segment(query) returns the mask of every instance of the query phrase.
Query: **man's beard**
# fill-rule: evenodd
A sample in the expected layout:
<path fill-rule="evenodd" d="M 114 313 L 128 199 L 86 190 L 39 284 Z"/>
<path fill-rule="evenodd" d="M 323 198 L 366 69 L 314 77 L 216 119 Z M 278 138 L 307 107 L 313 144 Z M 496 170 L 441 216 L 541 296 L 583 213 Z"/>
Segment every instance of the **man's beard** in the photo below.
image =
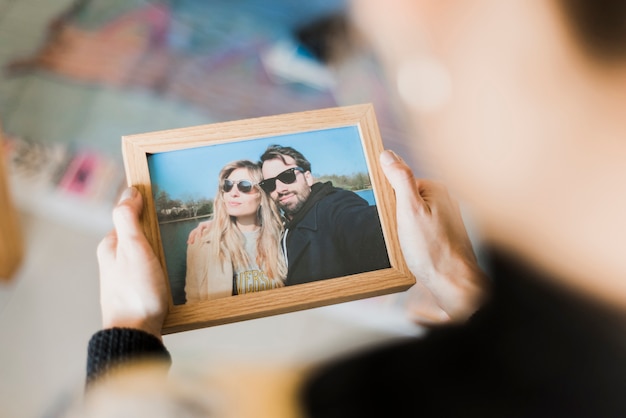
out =
<path fill-rule="evenodd" d="M 303 198 L 300 194 L 295 194 L 296 200 L 295 204 L 289 205 L 284 205 L 278 204 L 279 207 L 288 218 L 290 218 L 294 215 L 300 211 L 306 202 L 307 198 Z"/>

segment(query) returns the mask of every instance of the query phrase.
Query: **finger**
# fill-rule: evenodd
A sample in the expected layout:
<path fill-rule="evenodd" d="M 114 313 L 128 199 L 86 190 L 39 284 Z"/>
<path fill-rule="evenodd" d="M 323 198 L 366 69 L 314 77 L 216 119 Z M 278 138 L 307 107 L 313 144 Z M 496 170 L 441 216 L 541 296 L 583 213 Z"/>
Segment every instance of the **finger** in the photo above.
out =
<path fill-rule="evenodd" d="M 396 196 L 399 205 L 408 204 L 420 207 L 424 207 L 425 203 L 420 193 L 419 186 L 415 180 L 413 172 L 407 164 L 396 154 L 392 151 L 386 150 L 380 154 L 380 160 L 384 174 L 394 189 Z"/>
<path fill-rule="evenodd" d="M 401 186 L 405 182 L 409 182 L 414 178 L 412 171 L 404 161 L 394 152 L 390 150 L 386 150 L 381 153 L 379 158 L 385 175 L 395 189 L 397 186 Z"/>
<path fill-rule="evenodd" d="M 195 229 L 191 231 L 188 237 L 187 243 L 188 245 L 192 245 L 193 244 L 195 240 L 196 231 Z"/>
<path fill-rule="evenodd" d="M 140 218 L 143 207 L 143 202 L 141 194 L 133 187 L 125 190 L 121 197 L 119 202 L 113 210 L 113 221 L 117 234 L 118 239 L 133 238 L 143 234 Z"/>

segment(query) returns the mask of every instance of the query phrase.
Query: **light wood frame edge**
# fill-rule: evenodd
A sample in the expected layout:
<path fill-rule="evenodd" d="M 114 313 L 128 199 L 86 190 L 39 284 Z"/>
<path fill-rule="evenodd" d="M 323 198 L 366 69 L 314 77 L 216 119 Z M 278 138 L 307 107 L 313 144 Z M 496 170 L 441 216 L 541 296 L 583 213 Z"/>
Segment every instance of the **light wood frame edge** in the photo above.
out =
<path fill-rule="evenodd" d="M 406 290 L 416 282 L 407 266 L 398 243 L 394 193 L 382 173 L 378 157 L 383 149 L 374 109 L 371 104 L 356 105 L 293 113 L 140 134 L 122 136 L 122 149 L 128 185 L 136 187 L 143 196 L 145 204 L 142 220 L 147 238 L 166 272 L 165 259 L 161 243 L 158 221 L 156 216 L 147 158 L 147 154 L 197 147 L 214 144 L 356 125 L 361 135 L 366 160 L 372 179 L 372 183 L 390 261 L 390 268 L 360 274 L 325 280 L 263 292 L 241 295 L 192 304 L 173 305 L 171 298 L 169 311 L 162 330 L 163 334 L 178 332 L 240 321 L 317 307 Z"/>

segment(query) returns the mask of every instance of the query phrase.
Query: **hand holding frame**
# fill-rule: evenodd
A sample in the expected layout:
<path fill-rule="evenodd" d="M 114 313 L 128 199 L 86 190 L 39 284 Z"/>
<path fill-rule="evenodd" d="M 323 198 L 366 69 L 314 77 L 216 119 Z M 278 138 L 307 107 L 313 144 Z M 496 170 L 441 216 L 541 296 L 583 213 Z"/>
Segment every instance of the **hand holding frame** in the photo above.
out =
<path fill-rule="evenodd" d="M 395 191 L 399 241 L 405 259 L 409 268 L 416 278 L 416 283 L 408 291 L 407 309 L 415 323 L 428 324 L 446 322 L 458 322 L 466 319 L 479 307 L 487 293 L 488 281 L 478 264 L 457 203 L 449 194 L 445 186 L 438 182 L 415 178 L 410 168 L 393 151 L 385 151 L 379 155 L 383 171 Z"/>

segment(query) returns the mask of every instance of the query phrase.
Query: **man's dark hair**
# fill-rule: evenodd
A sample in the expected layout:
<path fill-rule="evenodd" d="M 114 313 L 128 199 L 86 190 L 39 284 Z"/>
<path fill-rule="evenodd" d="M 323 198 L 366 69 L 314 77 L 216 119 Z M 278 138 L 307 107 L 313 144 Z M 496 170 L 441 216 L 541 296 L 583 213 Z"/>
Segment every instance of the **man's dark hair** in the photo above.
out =
<path fill-rule="evenodd" d="M 278 145 L 274 144 L 269 146 L 268 147 L 260 158 L 260 166 L 267 160 L 280 159 L 283 163 L 288 164 L 285 160 L 285 156 L 288 156 L 294 159 L 296 164 L 300 167 L 307 171 L 311 172 L 311 165 L 309 161 L 298 151 L 291 147 Z"/>

